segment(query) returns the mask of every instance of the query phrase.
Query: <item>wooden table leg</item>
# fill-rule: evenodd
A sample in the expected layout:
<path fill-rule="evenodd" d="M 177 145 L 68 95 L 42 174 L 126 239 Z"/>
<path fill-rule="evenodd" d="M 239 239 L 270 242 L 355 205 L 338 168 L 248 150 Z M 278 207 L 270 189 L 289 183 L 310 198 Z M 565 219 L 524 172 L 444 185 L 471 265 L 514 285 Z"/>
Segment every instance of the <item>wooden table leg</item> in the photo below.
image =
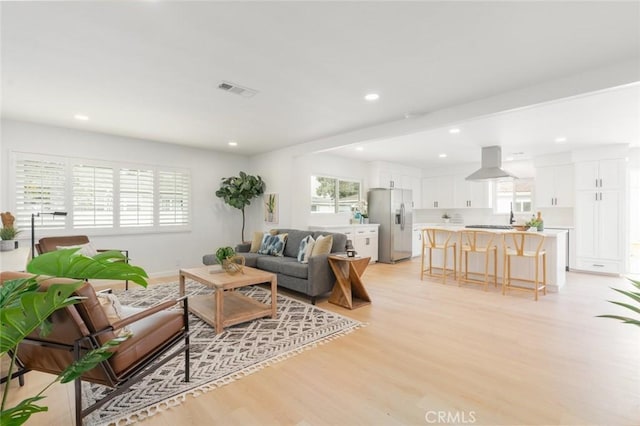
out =
<path fill-rule="evenodd" d="M 216 288 L 214 296 L 215 302 L 215 330 L 216 334 L 222 333 L 223 329 L 224 298 L 224 290 L 221 288 Z"/>

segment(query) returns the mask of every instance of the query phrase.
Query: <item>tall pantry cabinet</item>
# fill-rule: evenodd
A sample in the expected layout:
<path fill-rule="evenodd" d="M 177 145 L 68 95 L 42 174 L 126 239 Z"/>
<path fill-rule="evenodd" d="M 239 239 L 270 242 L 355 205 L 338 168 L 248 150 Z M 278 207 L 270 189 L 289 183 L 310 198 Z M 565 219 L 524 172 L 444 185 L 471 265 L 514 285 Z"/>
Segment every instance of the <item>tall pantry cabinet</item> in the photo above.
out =
<path fill-rule="evenodd" d="M 576 247 L 576 269 L 607 273 L 622 273 L 624 260 L 624 199 L 626 162 L 620 158 L 611 160 L 585 161 L 575 163 L 575 180 L 576 196 L 575 205 Z"/>

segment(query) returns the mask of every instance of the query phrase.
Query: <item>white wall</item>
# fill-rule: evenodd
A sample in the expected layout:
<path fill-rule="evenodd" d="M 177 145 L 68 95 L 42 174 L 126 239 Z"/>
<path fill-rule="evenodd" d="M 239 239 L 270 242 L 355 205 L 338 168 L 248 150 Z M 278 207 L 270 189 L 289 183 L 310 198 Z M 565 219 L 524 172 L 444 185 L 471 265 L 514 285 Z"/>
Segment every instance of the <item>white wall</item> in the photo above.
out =
<path fill-rule="evenodd" d="M 3 119 L 1 123 L 0 162 L 0 211 L 11 211 L 14 207 L 9 204 L 9 164 L 13 151 L 29 152 L 74 157 L 170 166 L 190 169 L 192 179 L 192 225 L 190 231 L 146 234 L 112 235 L 92 235 L 91 231 L 77 231 L 77 234 L 88 234 L 97 248 L 128 248 L 132 262 L 144 268 L 151 274 L 176 274 L 179 267 L 192 267 L 201 266 L 201 255 L 211 253 L 220 245 L 234 245 L 240 240 L 241 212 L 225 205 L 215 194 L 221 178 L 238 174 L 240 170 L 248 171 L 249 161 L 247 157 L 156 142 Z M 23 230 L 21 244 L 30 245 L 30 230 Z M 36 238 L 47 236 L 36 231 Z"/>
<path fill-rule="evenodd" d="M 310 176 L 319 175 L 360 181 L 362 190 L 365 198 L 364 186 L 368 171 L 367 163 L 326 154 L 298 154 L 292 149 L 284 149 L 251 158 L 251 169 L 255 174 L 259 174 L 267 183 L 267 192 L 275 192 L 279 194 L 279 222 L 275 224 L 268 224 L 263 221 L 262 202 L 260 206 L 260 212 L 252 211 L 252 221 L 250 231 L 260 231 L 276 227 L 281 228 L 295 228 L 304 229 L 312 225 L 324 225 L 349 224 L 350 214 L 311 214 L 310 209 L 311 202 L 310 191 Z"/>

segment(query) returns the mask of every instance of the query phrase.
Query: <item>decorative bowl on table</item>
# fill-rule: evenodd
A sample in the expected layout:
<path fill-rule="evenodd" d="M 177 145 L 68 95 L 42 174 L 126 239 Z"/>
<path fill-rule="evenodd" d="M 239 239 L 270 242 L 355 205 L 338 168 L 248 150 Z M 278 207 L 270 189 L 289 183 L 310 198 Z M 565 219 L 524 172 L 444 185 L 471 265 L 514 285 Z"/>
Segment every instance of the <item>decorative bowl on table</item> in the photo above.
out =
<path fill-rule="evenodd" d="M 513 228 L 514 230 L 519 231 L 527 231 L 529 228 L 529 226 L 523 225 L 514 225 Z"/>
<path fill-rule="evenodd" d="M 230 274 L 235 274 L 242 271 L 245 265 L 245 260 L 244 256 L 234 255 L 234 256 L 223 260 L 222 265 L 223 270 Z"/>

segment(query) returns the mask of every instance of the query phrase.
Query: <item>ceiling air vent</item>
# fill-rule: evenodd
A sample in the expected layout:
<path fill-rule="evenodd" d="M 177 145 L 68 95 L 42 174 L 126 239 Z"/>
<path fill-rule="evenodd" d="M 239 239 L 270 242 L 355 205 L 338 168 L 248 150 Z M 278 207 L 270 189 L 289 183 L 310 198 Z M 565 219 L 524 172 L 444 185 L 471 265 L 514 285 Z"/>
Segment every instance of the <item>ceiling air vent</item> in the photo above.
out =
<path fill-rule="evenodd" d="M 249 98 L 254 96 L 259 92 L 256 90 L 241 86 L 231 82 L 223 81 L 218 86 L 218 88 L 227 92 Z"/>

